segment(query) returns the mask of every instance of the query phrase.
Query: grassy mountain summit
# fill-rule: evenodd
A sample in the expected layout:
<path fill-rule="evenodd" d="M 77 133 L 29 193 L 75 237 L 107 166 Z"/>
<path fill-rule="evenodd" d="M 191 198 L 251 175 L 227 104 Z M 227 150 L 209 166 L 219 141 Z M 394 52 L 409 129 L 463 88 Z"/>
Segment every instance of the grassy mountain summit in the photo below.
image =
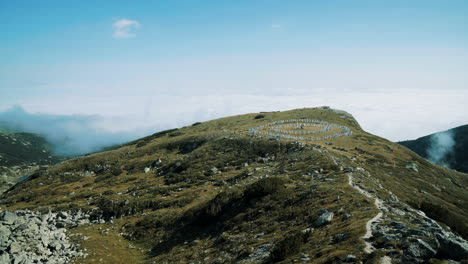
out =
<path fill-rule="evenodd" d="M 393 261 L 405 263 L 434 262 L 447 259 L 462 260 L 468 257 L 468 247 L 461 237 L 468 238 L 468 175 L 434 165 L 402 146 L 363 131 L 356 120 L 349 113 L 325 107 L 232 116 L 160 132 L 108 151 L 76 158 L 39 172 L 2 195 L 0 206 L 5 210 L 29 209 L 40 211 L 82 211 L 98 222 L 71 229 L 80 244 L 90 253 L 87 258 L 76 260 L 81 263 L 97 263 L 101 259 L 108 263 L 288 263 L 292 261 L 301 263 L 380 262 Z"/>
<path fill-rule="evenodd" d="M 432 152 L 436 150 L 437 146 L 437 142 L 435 142 L 440 135 L 448 135 L 453 140 L 453 144 L 444 156 L 439 159 L 434 160 L 435 163 L 440 163 L 450 167 L 451 168 L 461 172 L 468 173 L 468 125 L 464 125 L 442 132 L 431 134 L 414 140 L 410 140 L 399 142 L 398 143 L 407 147 L 423 157 L 431 160 L 434 156 Z"/>

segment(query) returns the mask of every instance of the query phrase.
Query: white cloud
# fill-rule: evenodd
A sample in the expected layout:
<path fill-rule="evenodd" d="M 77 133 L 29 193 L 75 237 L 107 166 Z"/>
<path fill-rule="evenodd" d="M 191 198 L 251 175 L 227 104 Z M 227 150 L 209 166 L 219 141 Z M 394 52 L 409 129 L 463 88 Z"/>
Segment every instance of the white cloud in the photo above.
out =
<path fill-rule="evenodd" d="M 271 28 L 276 29 L 282 28 L 282 25 L 280 24 L 273 24 L 272 23 Z"/>
<path fill-rule="evenodd" d="M 366 131 L 394 141 L 413 139 L 468 123 L 467 111 L 468 107 L 464 99 L 468 97 L 468 91 L 464 90 L 453 91 L 441 89 L 424 93 L 422 90 L 409 91 L 381 92 L 367 91 L 340 91 L 331 90 L 317 91 L 311 90 L 309 94 L 297 95 L 284 95 L 280 96 L 243 93 L 228 91 L 210 94 L 192 94 L 170 95 L 161 93 L 157 91 L 149 91 L 136 88 L 131 95 L 117 94 L 109 95 L 102 89 L 95 89 L 96 93 L 83 95 L 63 95 L 59 97 L 51 97 L 47 95 L 31 100 L 24 100 L 20 103 L 30 112 L 37 112 L 66 115 L 93 115 L 97 113 L 102 117 L 97 124 L 98 131 L 125 132 L 138 131 L 142 133 L 189 125 L 195 122 L 239 114 L 266 111 L 280 111 L 306 107 L 313 107 L 326 105 L 339 109 L 345 110 L 352 114 Z M 103 101 L 103 96 L 109 100 Z"/>
<path fill-rule="evenodd" d="M 354 115 L 365 130 L 392 140 L 411 139 L 464 124 L 468 124 L 467 83 L 468 55 L 466 51 L 410 50 L 411 54 L 403 52 L 398 56 L 390 50 L 374 50 L 367 48 L 365 53 L 357 49 L 321 49 L 314 52 L 269 53 L 252 55 L 232 55 L 175 59 L 155 62 L 122 62 L 71 64 L 49 66 L 7 67 L 0 68 L 0 107 L 19 104 L 29 111 L 64 115 L 91 115 L 98 114 L 104 117 L 120 117 L 125 119 L 99 120 L 99 128 L 113 131 L 144 131 L 170 128 L 219 117 L 250 112 L 271 111 L 326 105 L 347 111 Z M 22 80 L 39 80 L 46 83 L 39 92 L 37 87 L 14 87 L 15 81 L 12 76 L 23 76 Z"/>
<path fill-rule="evenodd" d="M 137 29 L 141 26 L 139 22 L 135 20 L 132 20 L 123 18 L 116 21 L 112 26 L 114 31 L 113 33 L 113 37 L 116 38 L 131 38 L 136 37 L 136 34 L 131 31 Z"/>

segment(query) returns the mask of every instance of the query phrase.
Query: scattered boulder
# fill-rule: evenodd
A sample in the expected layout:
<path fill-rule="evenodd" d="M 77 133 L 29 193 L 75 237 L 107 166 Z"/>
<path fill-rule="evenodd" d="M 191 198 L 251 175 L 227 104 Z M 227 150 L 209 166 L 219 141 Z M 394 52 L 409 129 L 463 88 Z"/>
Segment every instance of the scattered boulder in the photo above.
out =
<path fill-rule="evenodd" d="M 343 241 L 349 238 L 349 235 L 344 233 L 340 234 L 338 234 L 333 237 L 333 241 L 334 243 L 338 243 Z"/>
<path fill-rule="evenodd" d="M 17 219 L 17 216 L 11 212 L 7 211 L 5 211 L 0 214 L 0 219 L 4 225 L 11 225 L 15 223 Z"/>
<path fill-rule="evenodd" d="M 57 214 L 57 217 L 64 219 L 65 219 L 69 216 L 67 212 L 61 211 Z"/>
<path fill-rule="evenodd" d="M 416 164 L 413 162 L 412 163 L 406 164 L 405 167 L 407 169 L 412 170 L 416 172 L 418 172 L 418 168 Z"/>
<path fill-rule="evenodd" d="M 322 208 L 320 216 L 317 218 L 316 223 L 315 221 L 316 226 L 323 226 L 330 223 L 334 216 L 334 213 L 329 211 L 325 209 L 325 211 L 324 212 Z"/>
<path fill-rule="evenodd" d="M 0 247 L 8 247 L 11 242 L 10 240 L 9 242 L 9 237 L 11 233 L 10 229 L 6 226 L 4 226 L 0 224 Z"/>
<path fill-rule="evenodd" d="M 398 230 L 403 230 L 407 229 L 407 227 L 404 223 L 396 221 L 393 221 L 389 224 L 393 227 Z"/>
<path fill-rule="evenodd" d="M 305 262 L 310 262 L 311 260 L 309 256 L 309 254 L 305 254 L 303 253 L 302 252 L 300 261 Z"/>
<path fill-rule="evenodd" d="M 14 254 L 18 253 L 22 251 L 22 248 L 19 242 L 16 241 L 11 243 L 8 250 L 10 254 Z"/>
<path fill-rule="evenodd" d="M 247 257 L 235 262 L 241 264 L 241 263 L 245 264 L 250 263 L 263 263 L 267 261 L 269 259 L 274 246 L 274 244 L 268 243 L 258 246 L 258 247 L 254 252 Z"/>
<path fill-rule="evenodd" d="M 5 252 L 3 252 L 0 256 L 0 263 L 9 263 L 11 262 L 9 254 Z"/>
<path fill-rule="evenodd" d="M 357 257 L 353 255 L 350 254 L 346 256 L 343 260 L 343 262 L 349 263 L 351 262 L 355 262 L 357 259 Z"/>
<path fill-rule="evenodd" d="M 157 168 L 158 167 L 162 164 L 162 160 L 161 159 L 157 159 L 159 160 L 156 160 L 151 163 L 151 167 L 153 168 Z"/>

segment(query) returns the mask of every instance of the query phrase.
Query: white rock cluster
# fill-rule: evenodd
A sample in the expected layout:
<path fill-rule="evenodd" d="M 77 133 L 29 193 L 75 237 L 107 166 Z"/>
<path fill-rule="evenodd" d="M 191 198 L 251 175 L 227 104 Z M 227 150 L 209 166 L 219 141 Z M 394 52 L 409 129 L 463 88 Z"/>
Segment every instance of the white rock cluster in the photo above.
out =
<path fill-rule="evenodd" d="M 17 211 L 0 211 L 0 263 L 4 264 L 49 263 L 68 263 L 73 258 L 87 256 L 78 247 L 70 242 L 65 227 L 72 226 L 77 226 L 82 224 L 89 223 L 89 215 L 79 212 L 74 213 L 62 212 L 41 214 L 37 212 L 26 210 L 21 210 Z"/>
<path fill-rule="evenodd" d="M 336 124 L 327 122 L 322 120 L 308 119 L 289 119 L 287 120 L 281 120 L 268 123 L 248 130 L 249 133 L 255 135 L 264 135 L 277 138 L 281 138 L 295 140 L 310 140 L 314 141 L 323 140 L 328 140 L 339 137 L 348 136 L 352 135 L 352 130 L 346 126 Z M 318 133 L 324 133 L 329 131 L 333 128 L 337 128 L 341 130 L 341 132 L 322 136 L 306 136 L 306 135 Z M 310 126 L 323 127 L 319 130 L 303 130 L 302 128 Z M 281 128 L 292 127 L 300 128 L 300 130 L 286 130 Z"/>

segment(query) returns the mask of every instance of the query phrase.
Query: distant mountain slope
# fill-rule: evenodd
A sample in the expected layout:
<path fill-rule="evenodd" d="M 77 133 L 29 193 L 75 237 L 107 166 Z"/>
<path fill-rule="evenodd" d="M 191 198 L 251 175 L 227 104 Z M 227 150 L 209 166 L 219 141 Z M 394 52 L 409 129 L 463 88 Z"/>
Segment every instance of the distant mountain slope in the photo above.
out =
<path fill-rule="evenodd" d="M 30 133 L 0 133 L 0 166 L 12 166 L 24 164 L 30 164 L 35 163 L 39 165 L 44 165 L 53 163 L 61 159 L 52 153 L 52 147 L 44 138 L 38 135 Z"/>
<path fill-rule="evenodd" d="M 449 167 L 458 171 L 468 173 L 468 125 L 464 125 L 442 132 L 436 133 L 419 138 L 415 140 L 410 140 L 399 142 L 398 143 L 407 147 L 423 157 L 430 160 L 431 156 L 429 150 L 433 144 L 433 140 L 435 136 L 441 133 L 447 133 L 451 135 L 455 144 L 454 145 L 452 151 L 448 152 L 446 156 L 441 159 L 440 162 L 447 164 Z"/>
<path fill-rule="evenodd" d="M 46 213 L 50 210 L 60 217 L 58 227 L 66 227 L 89 256 L 77 263 L 338 263 L 441 263 L 449 259 L 456 261 L 468 259 L 468 244 L 462 237 L 468 238 L 468 175 L 434 165 L 407 148 L 363 131 L 351 114 L 326 107 L 319 107 L 280 112 L 254 113 L 223 118 L 160 132 L 107 151 L 75 158 L 37 172 L 27 180 L 17 184 L 1 196 L 0 209 L 7 210 L 29 209 Z M 91 218 L 81 226 L 70 226 L 63 220 L 74 219 L 77 214 Z M 19 251 L 4 247 L 9 257 L 16 258 Z M 20 231 L 10 229 L 13 237 Z"/>
<path fill-rule="evenodd" d="M 36 170 L 39 166 L 55 164 L 65 159 L 64 158 L 53 154 L 52 147 L 44 138 L 39 135 L 28 133 L 15 133 L 4 130 L 0 134 L 0 193 L 13 185 L 14 182 L 21 177 Z"/>

